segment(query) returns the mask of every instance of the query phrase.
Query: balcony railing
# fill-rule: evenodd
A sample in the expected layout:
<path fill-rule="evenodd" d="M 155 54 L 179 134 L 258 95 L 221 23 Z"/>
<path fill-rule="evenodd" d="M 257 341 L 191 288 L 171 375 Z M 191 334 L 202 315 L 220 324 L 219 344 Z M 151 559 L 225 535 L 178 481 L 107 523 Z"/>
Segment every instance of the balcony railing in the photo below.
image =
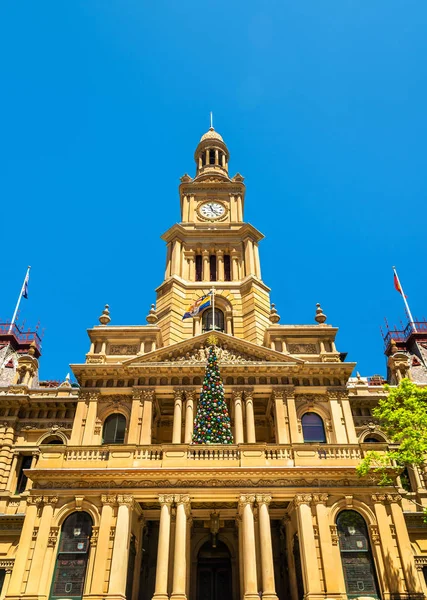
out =
<path fill-rule="evenodd" d="M 364 456 L 365 451 L 372 449 L 370 444 L 316 444 L 312 443 L 288 444 L 277 444 L 256 443 L 236 445 L 210 445 L 170 444 L 141 446 L 119 445 L 78 447 L 62 446 L 41 446 L 37 469 L 50 468 L 63 469 L 107 468 L 111 469 L 134 468 L 160 468 L 191 467 L 216 468 L 222 466 L 244 467 L 293 466 L 323 466 L 327 463 L 336 466 L 356 466 Z M 375 444 L 375 449 L 380 451 L 385 449 L 385 444 Z"/>

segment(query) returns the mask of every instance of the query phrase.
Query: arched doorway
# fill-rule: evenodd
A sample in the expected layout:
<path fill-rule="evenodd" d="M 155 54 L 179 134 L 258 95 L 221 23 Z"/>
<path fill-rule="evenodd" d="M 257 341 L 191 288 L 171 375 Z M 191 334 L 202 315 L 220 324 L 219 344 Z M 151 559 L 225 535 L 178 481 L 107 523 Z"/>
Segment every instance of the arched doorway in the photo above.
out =
<path fill-rule="evenodd" d="M 218 541 L 214 548 L 209 540 L 199 549 L 197 564 L 197 600 L 228 600 L 232 598 L 232 570 L 230 553 L 225 543 Z"/>

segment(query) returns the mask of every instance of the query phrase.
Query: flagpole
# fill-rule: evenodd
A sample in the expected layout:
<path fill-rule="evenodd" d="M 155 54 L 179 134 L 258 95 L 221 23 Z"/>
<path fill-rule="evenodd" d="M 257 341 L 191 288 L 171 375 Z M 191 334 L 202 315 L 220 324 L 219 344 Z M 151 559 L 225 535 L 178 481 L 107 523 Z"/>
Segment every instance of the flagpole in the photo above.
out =
<path fill-rule="evenodd" d="M 29 277 L 29 273 L 31 268 L 32 267 L 28 266 L 25 278 L 21 288 L 17 303 L 15 309 L 8 332 L 9 335 L 12 331 L 12 330 L 17 314 L 22 297 L 24 290 L 25 283 L 27 282 L 27 278 Z"/>
<path fill-rule="evenodd" d="M 213 288 L 211 289 L 212 301 L 213 321 L 213 330 L 215 333 L 215 302 L 214 297 L 215 299 L 215 289 Z"/>
<path fill-rule="evenodd" d="M 397 273 L 395 266 L 393 266 L 393 271 L 396 278 L 401 291 L 401 294 L 408 314 L 410 319 L 410 323 L 411 323 L 415 332 L 417 333 L 417 331 L 413 317 L 411 312 L 402 286 L 398 276 Z"/>

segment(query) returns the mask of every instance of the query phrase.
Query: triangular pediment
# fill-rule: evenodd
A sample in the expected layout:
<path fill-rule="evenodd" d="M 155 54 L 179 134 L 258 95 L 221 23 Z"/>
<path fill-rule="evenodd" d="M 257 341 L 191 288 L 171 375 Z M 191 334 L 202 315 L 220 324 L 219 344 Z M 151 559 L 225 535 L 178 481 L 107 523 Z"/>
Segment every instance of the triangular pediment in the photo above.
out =
<path fill-rule="evenodd" d="M 301 358 L 282 353 L 220 332 L 215 332 L 217 340 L 216 346 L 219 364 L 245 364 L 274 363 L 301 364 L 305 362 Z M 208 348 L 211 343 L 207 340 L 212 336 L 212 332 L 207 332 L 184 341 L 164 347 L 143 355 L 139 355 L 123 362 L 127 366 L 133 366 L 150 363 L 199 364 L 206 362 Z"/>

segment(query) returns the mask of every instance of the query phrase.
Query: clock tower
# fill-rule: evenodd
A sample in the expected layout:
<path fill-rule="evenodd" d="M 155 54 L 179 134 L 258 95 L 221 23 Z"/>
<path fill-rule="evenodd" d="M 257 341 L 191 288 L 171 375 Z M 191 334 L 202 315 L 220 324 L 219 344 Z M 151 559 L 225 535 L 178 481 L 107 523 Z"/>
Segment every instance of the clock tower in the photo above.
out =
<path fill-rule="evenodd" d="M 270 309 L 269 288 L 262 282 L 258 245 L 264 236 L 251 225 L 244 222 L 244 207 L 245 191 L 244 178 L 239 174 L 229 177 L 229 151 L 221 135 L 211 127 L 201 138 L 195 152 L 196 174 L 193 178 L 186 174 L 182 177 L 179 188 L 181 212 L 181 222 L 174 225 L 161 237 L 167 243 L 167 253 L 165 279 L 157 289 L 157 313 L 164 343 L 168 345 L 203 333 L 213 328 L 212 309 L 207 309 L 198 317 L 182 321 L 183 314 L 196 299 L 215 289 L 215 329 L 262 345 L 265 330 L 270 324 L 269 319 Z"/>

